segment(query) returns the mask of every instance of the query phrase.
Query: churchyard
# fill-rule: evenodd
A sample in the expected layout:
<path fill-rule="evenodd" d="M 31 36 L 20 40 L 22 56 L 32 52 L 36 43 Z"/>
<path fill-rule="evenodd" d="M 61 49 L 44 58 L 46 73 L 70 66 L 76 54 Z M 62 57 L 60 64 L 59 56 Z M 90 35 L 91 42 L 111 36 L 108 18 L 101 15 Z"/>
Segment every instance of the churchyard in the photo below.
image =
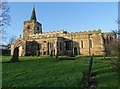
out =
<path fill-rule="evenodd" d="M 2 59 L 2 86 L 5 87 L 80 87 L 82 83 L 83 73 L 84 72 L 88 70 L 90 56 L 77 56 L 76 55 L 75 60 L 63 60 L 55 61 L 55 56 L 52 57 L 48 56 L 44 56 L 34 57 L 30 56 L 26 57 L 19 57 L 20 62 L 11 63 L 7 63 L 7 61 L 10 61 L 11 57 L 12 56 L 3 56 Z M 97 84 L 96 83 L 97 88 L 95 89 L 103 89 L 103 87 L 111 89 L 117 89 L 119 84 L 118 83 L 119 78 L 114 68 L 114 63 L 116 59 L 115 57 L 106 57 L 106 59 L 103 59 L 103 57 L 95 56 L 93 57 L 92 72 L 96 72 L 96 76 L 95 76 Z"/>

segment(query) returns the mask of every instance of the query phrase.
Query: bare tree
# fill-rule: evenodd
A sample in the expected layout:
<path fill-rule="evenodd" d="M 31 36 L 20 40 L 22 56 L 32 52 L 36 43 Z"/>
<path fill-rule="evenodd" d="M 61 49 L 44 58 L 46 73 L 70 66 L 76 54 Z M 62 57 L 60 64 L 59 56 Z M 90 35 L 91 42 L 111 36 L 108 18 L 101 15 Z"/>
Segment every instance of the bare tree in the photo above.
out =
<path fill-rule="evenodd" d="M 119 42 L 120 43 L 118 40 L 119 39 L 114 39 L 114 40 L 109 42 L 109 43 L 106 44 L 107 51 L 109 51 L 109 55 L 112 56 L 118 56 L 119 55 L 119 51 L 118 47 L 120 46 Z"/>
<path fill-rule="evenodd" d="M 117 34 L 117 38 L 116 39 L 112 41 L 107 44 L 106 45 L 108 52 L 109 50 L 109 55 L 112 56 L 114 56 L 118 58 L 114 58 L 114 67 L 117 73 L 120 74 L 120 42 L 119 35 L 120 35 L 118 31 L 112 31 Z"/>
<path fill-rule="evenodd" d="M 106 46 L 108 50 L 109 50 L 111 55 L 118 56 L 119 58 L 120 54 L 120 19 L 116 20 L 116 21 L 118 25 L 118 30 L 112 30 L 112 32 L 116 35 L 116 39 L 115 39 L 112 41 L 106 44 L 108 46 Z"/>
<path fill-rule="evenodd" d="M 116 34 L 116 40 L 113 41 L 108 44 L 107 43 L 108 50 L 109 48 L 110 54 L 111 54 L 118 57 L 116 61 L 115 62 L 115 68 L 117 73 L 120 74 L 120 20 L 119 19 L 117 20 L 116 21 L 118 25 L 118 30 L 113 30 L 112 32 Z"/>
<path fill-rule="evenodd" d="M 11 21 L 9 13 L 10 11 L 9 5 L 8 7 L 7 2 L 4 1 L 6 0 L 2 0 L 1 2 L 0 0 L 0 10 L 1 8 L 0 13 L 1 11 L 0 18 L 0 27 L 5 26 L 3 27 L 10 26 L 10 21 Z"/>
<path fill-rule="evenodd" d="M 4 0 L 0 0 L 0 43 L 3 43 L 1 42 L 6 40 L 6 33 L 5 28 L 8 26 L 10 26 L 11 19 L 9 14 L 10 10 L 9 6 L 8 6 L 6 1 Z"/>

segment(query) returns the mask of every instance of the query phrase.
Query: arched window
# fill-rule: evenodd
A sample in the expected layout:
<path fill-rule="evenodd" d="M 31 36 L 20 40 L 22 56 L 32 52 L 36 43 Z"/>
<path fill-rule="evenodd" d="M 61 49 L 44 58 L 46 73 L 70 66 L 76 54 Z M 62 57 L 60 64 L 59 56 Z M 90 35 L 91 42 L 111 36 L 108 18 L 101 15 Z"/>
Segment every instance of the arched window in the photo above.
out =
<path fill-rule="evenodd" d="M 90 45 L 89 43 L 91 49 L 92 47 L 92 40 L 90 38 Z"/>
<path fill-rule="evenodd" d="M 41 49 L 41 45 L 40 42 L 37 46 L 37 49 L 40 50 Z"/>
<path fill-rule="evenodd" d="M 113 38 L 110 36 L 110 40 L 111 42 Z"/>
<path fill-rule="evenodd" d="M 83 40 L 81 40 L 81 48 L 83 48 Z"/>
<path fill-rule="evenodd" d="M 109 42 L 109 39 L 107 34 L 106 39 L 106 41 Z"/>
<path fill-rule="evenodd" d="M 39 27 L 37 27 L 37 31 L 39 31 Z"/>
<path fill-rule="evenodd" d="M 65 41 L 66 50 L 71 50 L 72 48 L 71 49 L 72 45 L 72 42 L 70 41 Z"/>
<path fill-rule="evenodd" d="M 53 42 L 48 43 L 50 44 L 50 48 L 53 48 Z"/>
<path fill-rule="evenodd" d="M 60 42 L 60 50 L 62 50 L 62 42 Z"/>

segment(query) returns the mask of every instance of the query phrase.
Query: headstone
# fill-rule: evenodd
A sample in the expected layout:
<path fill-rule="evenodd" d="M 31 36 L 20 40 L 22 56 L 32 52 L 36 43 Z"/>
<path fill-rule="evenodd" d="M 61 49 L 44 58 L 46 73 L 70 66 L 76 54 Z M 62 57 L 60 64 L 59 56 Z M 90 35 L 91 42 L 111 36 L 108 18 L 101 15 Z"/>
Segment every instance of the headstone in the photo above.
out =
<path fill-rule="evenodd" d="M 18 52 L 19 54 L 19 47 L 16 47 L 14 50 L 13 56 L 12 57 L 10 61 L 13 62 L 18 62 L 19 60 L 18 56 L 19 56 Z"/>
<path fill-rule="evenodd" d="M 91 73 L 92 67 L 93 57 L 94 56 L 90 57 L 90 60 L 88 70 L 88 84 L 91 78 Z"/>

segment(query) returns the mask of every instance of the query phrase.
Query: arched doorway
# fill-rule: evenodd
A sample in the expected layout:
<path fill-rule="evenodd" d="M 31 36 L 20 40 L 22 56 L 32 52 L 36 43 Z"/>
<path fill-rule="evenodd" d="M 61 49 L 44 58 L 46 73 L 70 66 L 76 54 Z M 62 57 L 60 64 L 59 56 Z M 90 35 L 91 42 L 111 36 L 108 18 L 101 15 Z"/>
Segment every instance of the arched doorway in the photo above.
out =
<path fill-rule="evenodd" d="M 23 45 L 19 46 L 19 56 L 22 56 L 23 52 L 23 47 L 21 46 Z"/>
<path fill-rule="evenodd" d="M 74 47 L 74 55 L 77 55 L 77 47 Z"/>

